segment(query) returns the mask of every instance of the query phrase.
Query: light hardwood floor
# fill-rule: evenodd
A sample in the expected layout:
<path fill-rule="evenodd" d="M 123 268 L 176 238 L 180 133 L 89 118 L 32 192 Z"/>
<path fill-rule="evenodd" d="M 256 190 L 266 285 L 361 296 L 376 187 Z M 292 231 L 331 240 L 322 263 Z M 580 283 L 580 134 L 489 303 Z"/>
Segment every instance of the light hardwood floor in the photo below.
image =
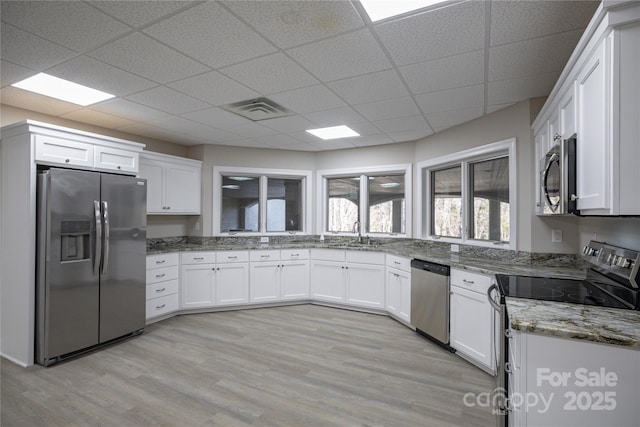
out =
<path fill-rule="evenodd" d="M 490 408 L 468 407 L 463 402 L 464 393 L 490 392 L 495 386 L 495 379 L 456 356 L 440 348 L 388 317 L 313 305 L 293 306 L 179 316 L 148 326 L 143 335 L 125 342 L 49 368 L 37 366 L 23 369 L 3 359 L 1 377 L 1 426 L 122 426 L 153 425 L 180 426 L 403 426 L 496 426 Z"/>

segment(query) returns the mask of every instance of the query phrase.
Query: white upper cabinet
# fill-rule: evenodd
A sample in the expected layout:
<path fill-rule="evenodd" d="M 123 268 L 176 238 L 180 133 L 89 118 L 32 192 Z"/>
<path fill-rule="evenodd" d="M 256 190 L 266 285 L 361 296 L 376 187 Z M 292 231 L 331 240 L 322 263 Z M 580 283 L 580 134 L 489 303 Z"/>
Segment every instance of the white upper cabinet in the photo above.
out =
<path fill-rule="evenodd" d="M 535 139 L 536 160 L 537 214 L 544 213 L 540 197 L 540 173 L 545 155 L 555 142 L 577 134 L 576 161 L 577 207 L 581 215 L 640 215 L 640 148 L 640 58 L 640 2 L 602 4 L 598 10 L 544 106 L 533 124 Z"/>
<path fill-rule="evenodd" d="M 199 215 L 201 211 L 201 162 L 199 161 L 155 153 L 145 152 L 140 155 L 140 177 L 147 179 L 147 214 Z"/>

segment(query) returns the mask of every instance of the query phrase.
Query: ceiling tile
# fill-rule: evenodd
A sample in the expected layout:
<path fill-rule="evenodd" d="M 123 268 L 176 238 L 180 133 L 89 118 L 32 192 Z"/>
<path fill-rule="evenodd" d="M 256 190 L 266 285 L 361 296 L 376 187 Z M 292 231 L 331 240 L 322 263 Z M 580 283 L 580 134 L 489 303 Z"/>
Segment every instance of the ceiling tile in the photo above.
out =
<path fill-rule="evenodd" d="M 584 29 L 600 3 L 600 1 L 565 1 L 492 1 L 491 6 L 491 46 L 493 46 L 536 38 L 564 31 L 579 29 Z"/>
<path fill-rule="evenodd" d="M 207 141 L 207 143 L 222 144 L 243 139 L 243 138 L 235 134 L 219 129 L 210 127 L 208 131 L 195 129 L 193 129 L 187 133 L 187 135 L 201 138 Z"/>
<path fill-rule="evenodd" d="M 199 131 L 198 132 L 206 131 L 211 132 L 212 128 L 201 124 L 195 123 L 193 121 L 177 116 L 173 116 L 171 117 L 167 117 L 146 122 L 147 125 L 176 132 L 182 134 Z"/>
<path fill-rule="evenodd" d="M 208 73 L 192 77 L 169 84 L 170 87 L 184 93 L 214 105 L 219 105 L 246 100 L 259 97 L 260 94 L 244 86 L 216 71 L 213 71 Z"/>
<path fill-rule="evenodd" d="M 467 1 L 446 7 L 429 11 L 408 17 L 382 23 L 373 26 L 397 66 L 406 65 L 484 48 L 485 5 L 484 1 Z"/>
<path fill-rule="evenodd" d="M 164 86 L 159 86 L 127 97 L 127 99 L 147 106 L 155 109 L 173 114 L 182 114 L 210 107 L 210 105 L 199 100 Z"/>
<path fill-rule="evenodd" d="M 258 137 L 278 134 L 279 132 L 275 130 L 254 122 L 249 122 L 242 125 L 224 126 L 219 126 L 224 130 L 237 135 L 242 138 L 253 138 Z"/>
<path fill-rule="evenodd" d="M 260 124 L 283 133 L 289 133 L 303 130 L 312 129 L 316 126 L 313 123 L 306 119 L 297 115 L 292 116 L 282 117 L 266 120 L 262 120 Z"/>
<path fill-rule="evenodd" d="M 406 66 L 399 69 L 412 93 L 417 94 L 482 83 L 484 81 L 485 65 L 484 50 L 477 50 L 479 51 L 470 52 Z"/>
<path fill-rule="evenodd" d="M 420 111 L 411 97 L 391 99 L 354 106 L 355 109 L 366 118 L 373 121 L 400 117 L 404 116 L 421 115 Z"/>
<path fill-rule="evenodd" d="M 500 110 L 510 106 L 515 104 L 513 103 L 504 103 L 506 104 L 489 105 L 487 108 L 487 114 L 489 114 Z"/>
<path fill-rule="evenodd" d="M 392 142 L 398 142 L 415 141 L 426 137 L 434 133 L 429 129 L 418 129 L 414 130 L 393 132 L 388 133 L 388 135 L 392 140 Z"/>
<path fill-rule="evenodd" d="M 16 88 L 11 86 L 8 86 L 0 90 L 0 98 L 3 104 L 9 105 L 54 116 L 59 116 L 82 108 L 81 106 L 31 92 Z"/>
<path fill-rule="evenodd" d="M 63 118 L 102 127 L 109 129 L 117 129 L 135 124 L 137 123 L 131 120 L 104 113 L 88 108 L 81 108 L 81 109 L 62 115 Z"/>
<path fill-rule="evenodd" d="M 398 98 L 409 95 L 404 85 L 395 70 L 386 70 L 380 72 L 354 77 L 328 83 L 328 86 L 341 97 L 351 104 L 360 104 L 392 98 Z"/>
<path fill-rule="evenodd" d="M 404 131 L 423 129 L 428 131 L 429 127 L 423 116 L 411 116 L 409 117 L 402 117 L 398 118 L 374 121 L 374 124 L 381 130 L 386 133 L 390 133 Z"/>
<path fill-rule="evenodd" d="M 10 22 L 14 25 L 39 36 L 78 52 L 87 50 L 125 33 L 132 29 L 84 2 L 75 1 L 2 1 L 2 19 Z"/>
<path fill-rule="evenodd" d="M 363 27 L 364 23 L 351 3 L 346 1 L 229 1 L 224 3 L 258 31 L 279 47 L 284 49 L 318 40 Z"/>
<path fill-rule="evenodd" d="M 484 107 L 484 84 L 472 86 L 422 94 L 416 96 L 416 101 L 424 113 L 429 117 L 429 113 L 433 112 L 457 110 L 462 108 L 473 107 Z"/>
<path fill-rule="evenodd" d="M 427 114 L 427 118 L 434 129 L 437 131 L 457 125 L 474 119 L 483 116 L 483 107 L 472 107 L 470 108 L 465 108 L 449 111 L 432 112 Z"/>
<path fill-rule="evenodd" d="M 160 140 L 169 141 L 178 141 L 175 143 L 180 143 L 182 140 L 182 133 L 160 128 L 159 127 L 150 125 L 146 123 L 138 123 L 133 125 L 121 128 L 120 130 L 126 132 L 131 133 L 137 135 L 145 136 Z"/>
<path fill-rule="evenodd" d="M 215 127 L 221 127 L 239 125 L 251 122 L 249 120 L 240 116 L 221 109 L 216 107 L 214 108 L 206 109 L 184 114 L 182 115 L 183 117 L 208 126 Z"/>
<path fill-rule="evenodd" d="M 502 80 L 488 83 L 488 105 L 498 105 L 508 103 L 514 103 L 522 100 L 536 97 L 547 96 L 553 87 L 561 72 L 553 72 L 540 75 L 530 76 L 518 79 Z"/>
<path fill-rule="evenodd" d="M 207 71 L 208 68 L 172 49 L 163 45 L 139 32 L 118 40 L 92 52 L 89 55 L 122 69 L 160 83 L 166 83 L 184 78 Z"/>
<path fill-rule="evenodd" d="M 59 63 L 75 55 L 73 51 L 21 30 L 3 22 L 0 26 L 1 34 L 1 46 L 0 51 L 2 55 L 2 59 L 24 67 L 30 68 L 34 70 L 41 71 L 51 66 Z"/>
<path fill-rule="evenodd" d="M 317 147 L 318 151 L 322 151 L 335 150 L 353 148 L 356 146 L 352 142 L 342 139 L 324 140 L 318 139 L 318 142 L 310 144 Z"/>
<path fill-rule="evenodd" d="M 156 83 L 138 76 L 121 70 L 92 58 L 85 56 L 80 56 L 47 70 L 47 73 L 76 83 L 81 84 L 119 96 L 125 96 L 130 94 L 148 89 L 157 85 Z"/>
<path fill-rule="evenodd" d="M 293 137 L 286 135 L 282 134 L 273 135 L 260 137 L 255 138 L 254 140 L 263 144 L 267 147 L 272 148 L 281 148 L 293 146 L 300 144 L 300 141 Z"/>
<path fill-rule="evenodd" d="M 168 113 L 151 108 L 145 106 L 125 99 L 117 98 L 116 99 L 108 100 L 91 107 L 92 109 L 117 116 L 127 118 L 136 121 L 144 122 L 162 118 L 169 117 Z"/>
<path fill-rule="evenodd" d="M 275 54 L 252 60 L 228 67 L 220 70 L 224 74 L 263 94 L 270 94 L 314 85 L 320 83 L 316 79 L 297 64 L 282 53 L 280 52 Z"/>
<path fill-rule="evenodd" d="M 319 126 L 324 127 L 332 126 L 342 124 L 348 125 L 367 121 L 351 107 L 343 107 L 341 108 L 321 111 L 305 114 L 304 117 Z"/>
<path fill-rule="evenodd" d="M 4 86 L 12 84 L 27 78 L 37 73 L 35 71 L 7 61 L 1 60 L 0 71 L 1 69 L 0 78 L 1 81 L 0 86 L 4 87 Z"/>
<path fill-rule="evenodd" d="M 314 86 L 298 89 L 273 95 L 270 98 L 284 107 L 297 113 L 302 114 L 332 109 L 342 107 L 346 105 L 344 102 L 323 85 L 318 85 Z"/>
<path fill-rule="evenodd" d="M 92 0 L 91 4 L 112 16 L 133 27 L 138 27 L 161 18 L 164 16 L 171 14 L 180 9 L 196 3 L 197 2 L 179 1 L 168 1 L 170 0 L 154 1 L 149 0 L 141 1 L 124 1 L 120 0 L 108 1 L 100 1 Z"/>
<path fill-rule="evenodd" d="M 147 28 L 143 31 L 158 40 L 212 67 L 217 68 L 236 63 L 252 58 L 275 52 L 276 50 L 272 45 L 216 2 L 206 2 L 157 23 Z"/>
<path fill-rule="evenodd" d="M 326 82 L 391 68 L 390 62 L 368 29 L 363 29 L 355 32 L 316 42 L 287 51 L 293 58 L 322 81 Z"/>
<path fill-rule="evenodd" d="M 554 35 L 490 48 L 489 63 L 489 81 L 511 79 L 562 70 L 574 49 L 582 33 L 581 29 Z"/>
<path fill-rule="evenodd" d="M 359 138 L 351 138 L 349 139 L 352 144 L 357 147 L 373 146 L 378 145 L 382 145 L 392 143 L 395 141 L 388 136 L 383 134 L 378 134 L 374 135 L 369 135 Z"/>

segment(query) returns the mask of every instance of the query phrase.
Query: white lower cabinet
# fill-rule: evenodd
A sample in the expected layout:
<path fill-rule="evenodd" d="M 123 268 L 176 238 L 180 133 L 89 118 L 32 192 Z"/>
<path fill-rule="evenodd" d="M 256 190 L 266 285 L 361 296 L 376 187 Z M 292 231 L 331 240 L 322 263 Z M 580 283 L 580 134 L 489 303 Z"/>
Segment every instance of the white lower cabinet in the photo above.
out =
<path fill-rule="evenodd" d="M 512 368 L 509 377 L 509 426 L 636 426 L 640 417 L 640 406 L 637 401 L 640 394 L 640 350 L 582 340 L 568 339 L 525 333 L 511 329 L 510 345 L 519 356 L 517 368 Z"/>
<path fill-rule="evenodd" d="M 299 250 L 266 250 L 252 251 L 250 255 L 250 303 L 263 303 L 290 300 L 303 300 L 309 298 L 309 250 L 304 248 Z"/>
<path fill-rule="evenodd" d="M 147 320 L 170 314 L 178 310 L 178 265 L 179 257 L 177 253 L 149 255 L 146 260 L 146 318 Z"/>
<path fill-rule="evenodd" d="M 181 309 L 204 308 L 228 305 L 244 304 L 248 303 L 249 287 L 248 251 L 238 252 L 197 252 L 183 253 L 181 259 L 181 300 L 180 305 Z"/>
<path fill-rule="evenodd" d="M 410 324 L 411 296 L 411 284 L 410 259 L 391 255 L 387 255 L 386 272 L 387 270 L 386 287 L 386 310 L 396 318 L 407 324 Z"/>
<path fill-rule="evenodd" d="M 313 249 L 311 257 L 311 298 L 322 301 L 344 303 L 355 306 L 384 309 L 385 305 L 384 253 L 319 249 Z"/>
<path fill-rule="evenodd" d="M 487 291 L 492 282 L 493 277 L 451 268 L 450 330 L 450 344 L 460 356 L 489 372 L 494 374 L 496 369 L 494 346 L 494 311 L 488 300 Z"/>

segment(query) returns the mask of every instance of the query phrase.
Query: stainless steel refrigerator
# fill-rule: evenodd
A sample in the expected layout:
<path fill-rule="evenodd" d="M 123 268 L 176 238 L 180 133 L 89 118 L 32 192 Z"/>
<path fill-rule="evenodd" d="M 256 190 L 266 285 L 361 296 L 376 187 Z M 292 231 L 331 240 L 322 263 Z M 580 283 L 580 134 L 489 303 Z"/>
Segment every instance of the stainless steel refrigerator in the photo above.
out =
<path fill-rule="evenodd" d="M 37 281 L 36 304 L 36 362 L 45 366 L 113 341 L 141 333 L 145 325 L 146 194 L 146 180 L 129 176 L 83 171 L 51 168 L 38 173 L 37 188 Z"/>

